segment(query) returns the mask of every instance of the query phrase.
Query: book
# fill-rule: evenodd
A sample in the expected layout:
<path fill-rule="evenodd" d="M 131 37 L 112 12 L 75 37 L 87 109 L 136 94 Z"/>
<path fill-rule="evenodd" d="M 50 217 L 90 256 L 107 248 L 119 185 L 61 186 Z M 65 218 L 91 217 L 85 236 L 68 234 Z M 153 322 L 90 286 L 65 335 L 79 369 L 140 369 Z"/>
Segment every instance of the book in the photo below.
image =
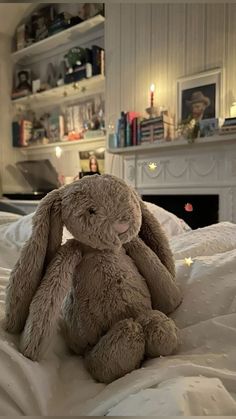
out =
<path fill-rule="evenodd" d="M 228 134 L 232 134 L 230 133 L 234 134 L 236 131 L 236 125 L 233 125 L 229 126 L 222 126 L 220 130 L 219 129 L 219 134 L 221 135 Z"/>
<path fill-rule="evenodd" d="M 143 119 L 142 117 L 138 117 L 137 120 L 137 145 L 140 145 L 141 143 L 141 123 Z"/>
<path fill-rule="evenodd" d="M 135 117 L 132 122 L 132 145 L 135 145 L 133 146 L 137 145 L 137 121 L 138 119 L 139 118 Z"/>
<path fill-rule="evenodd" d="M 16 122 L 16 121 L 12 123 L 12 143 L 13 147 L 23 147 L 28 146 L 30 139 L 31 141 L 32 135 L 32 122 L 27 120 L 21 120 Z"/>
<path fill-rule="evenodd" d="M 141 137 L 141 142 L 146 141 L 155 142 L 160 140 L 163 139 L 170 140 L 174 139 L 174 122 L 172 117 L 166 114 L 163 114 L 159 116 L 154 118 L 144 119 L 141 123 L 140 127 Z"/>
<path fill-rule="evenodd" d="M 102 49 L 100 53 L 101 55 L 101 75 L 105 75 L 105 51 Z"/>
<path fill-rule="evenodd" d="M 140 125 L 142 118 L 140 114 L 136 112 L 130 111 L 126 112 L 122 111 L 120 117 L 117 122 L 116 135 L 115 133 L 117 147 L 129 147 L 135 145 L 140 144 L 141 140 L 141 132 Z"/>
<path fill-rule="evenodd" d="M 124 112 L 121 112 L 121 116 L 119 126 L 119 147 L 125 147 L 126 141 L 126 116 Z"/>
<path fill-rule="evenodd" d="M 142 127 L 150 126 L 151 125 L 156 124 L 160 123 L 158 124 L 163 124 L 165 116 L 166 115 L 161 115 L 161 116 L 153 118 L 144 119 L 142 122 Z"/>
<path fill-rule="evenodd" d="M 130 111 L 126 113 L 126 134 L 125 145 L 128 146 L 132 146 L 133 144 L 133 120 L 138 117 L 140 116 L 140 114 L 136 112 L 132 111 Z"/>
<path fill-rule="evenodd" d="M 96 45 L 92 45 L 92 61 L 93 75 L 105 74 L 104 73 L 104 49 Z"/>
<path fill-rule="evenodd" d="M 93 75 L 97 75 L 100 74 L 101 63 L 100 60 L 100 55 L 101 47 L 94 45 L 92 45 L 92 71 Z"/>
<path fill-rule="evenodd" d="M 234 117 L 230 117 L 232 118 L 225 118 L 225 120 L 222 127 L 231 126 L 235 126 L 236 124 L 236 118 Z"/>
<path fill-rule="evenodd" d="M 64 127 L 64 118 L 63 116 L 56 113 L 50 116 L 48 122 L 48 138 L 49 138 L 51 142 L 55 142 L 63 140 L 64 134 L 65 134 Z"/>

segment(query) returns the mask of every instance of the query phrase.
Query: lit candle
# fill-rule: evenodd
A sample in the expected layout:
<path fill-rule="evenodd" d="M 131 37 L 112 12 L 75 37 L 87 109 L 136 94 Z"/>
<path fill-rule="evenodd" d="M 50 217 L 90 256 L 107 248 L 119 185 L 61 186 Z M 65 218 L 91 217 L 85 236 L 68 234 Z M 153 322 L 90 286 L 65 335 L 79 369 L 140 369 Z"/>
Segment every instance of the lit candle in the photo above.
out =
<path fill-rule="evenodd" d="M 155 85 L 153 84 L 151 84 L 150 89 L 150 99 L 151 105 L 149 106 L 153 107 L 154 105 L 154 97 Z"/>

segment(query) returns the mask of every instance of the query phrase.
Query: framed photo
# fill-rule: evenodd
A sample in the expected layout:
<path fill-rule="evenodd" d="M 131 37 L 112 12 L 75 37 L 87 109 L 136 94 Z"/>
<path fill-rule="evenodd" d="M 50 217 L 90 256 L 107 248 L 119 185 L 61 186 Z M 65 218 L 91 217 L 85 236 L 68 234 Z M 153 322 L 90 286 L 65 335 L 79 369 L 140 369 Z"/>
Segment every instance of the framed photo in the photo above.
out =
<path fill-rule="evenodd" d="M 104 3 L 79 3 L 79 6 L 78 15 L 82 20 L 86 20 L 99 14 L 104 15 Z"/>
<path fill-rule="evenodd" d="M 15 74 L 15 87 L 14 92 L 19 92 L 26 91 L 31 92 L 32 90 L 31 71 L 30 69 L 20 69 L 22 70 L 17 70 Z"/>
<path fill-rule="evenodd" d="M 105 148 L 101 147 L 101 148 L 93 150 L 87 151 L 79 152 L 81 171 L 82 174 L 103 174 L 105 171 Z"/>
<path fill-rule="evenodd" d="M 216 119 L 220 118 L 222 94 L 222 70 L 219 68 L 216 69 L 185 77 L 178 79 L 177 84 L 177 121 L 180 122 L 187 121 L 193 119 L 200 121 L 206 119 Z"/>
<path fill-rule="evenodd" d="M 211 119 L 203 119 L 200 121 L 199 122 L 199 129 L 200 137 L 206 137 L 213 136 L 216 132 L 218 128 L 218 119 L 213 118 Z"/>

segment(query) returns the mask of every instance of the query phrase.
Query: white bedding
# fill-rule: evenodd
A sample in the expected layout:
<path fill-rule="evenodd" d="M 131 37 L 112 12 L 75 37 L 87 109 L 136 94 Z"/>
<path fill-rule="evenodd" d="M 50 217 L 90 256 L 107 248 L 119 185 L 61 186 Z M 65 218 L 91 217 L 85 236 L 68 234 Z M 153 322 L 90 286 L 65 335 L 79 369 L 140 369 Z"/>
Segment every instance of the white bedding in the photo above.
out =
<path fill-rule="evenodd" d="M 0 326 L 0 415 L 106 415 L 113 416 L 172 415 L 177 416 L 196 415 L 236 415 L 236 232 L 236 224 L 222 223 L 217 225 L 171 237 L 171 246 L 176 258 L 177 279 L 184 291 L 184 302 L 172 316 L 181 330 L 182 343 L 177 355 L 147 361 L 141 368 L 107 386 L 94 382 L 83 366 L 82 359 L 69 353 L 61 337 L 57 334 L 44 361 L 36 364 L 25 358 L 17 351 L 17 337 L 6 334 Z M 4 296 L 4 289 L 22 243 L 14 244 L 8 234 L 0 244 L 1 265 L 0 272 L 0 317 L 3 318 Z M 191 256 L 194 262 L 189 268 L 184 262 L 184 258 Z M 3 246 L 7 246 L 7 260 L 4 266 Z"/>

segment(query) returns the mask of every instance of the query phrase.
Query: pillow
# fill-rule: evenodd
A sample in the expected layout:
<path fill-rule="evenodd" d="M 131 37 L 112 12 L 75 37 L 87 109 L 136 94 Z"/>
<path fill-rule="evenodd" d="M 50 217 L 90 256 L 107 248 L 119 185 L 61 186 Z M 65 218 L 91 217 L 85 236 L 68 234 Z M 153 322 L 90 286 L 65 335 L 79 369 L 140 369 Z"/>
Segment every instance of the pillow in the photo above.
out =
<path fill-rule="evenodd" d="M 26 241 L 28 240 L 31 234 L 32 228 L 32 218 L 35 213 L 31 213 L 25 216 L 18 216 L 8 219 L 7 223 L 0 225 L 0 266 L 4 268 L 11 269 L 15 264 L 20 254 L 21 249 Z M 70 234 L 64 227 L 63 236 L 63 243 L 72 236 Z M 17 220 L 12 222 L 12 219 Z M 8 221 L 11 220 L 11 222 Z"/>
<path fill-rule="evenodd" d="M 7 222 L 11 221 L 10 224 L 5 225 L 1 226 L 0 230 L 1 240 L 5 239 L 13 244 L 21 247 L 28 238 L 30 237 L 32 224 L 32 218 L 35 213 L 31 213 L 25 216 L 20 216 L 15 214 L 5 213 L 0 213 L 0 217 Z M 160 207 L 156 205 L 151 203 L 145 202 L 149 210 L 157 219 L 165 231 L 168 237 L 176 236 L 190 230 L 192 229 L 182 220 L 173 214 Z M 63 242 L 72 237 L 65 227 L 63 233 Z M 14 223 L 12 221 L 16 220 Z"/>
<path fill-rule="evenodd" d="M 0 226 L 0 235 L 1 241 L 6 241 L 10 243 L 18 248 L 23 246 L 23 245 L 29 238 L 31 234 L 32 228 L 32 220 L 34 213 L 31 213 L 25 216 L 16 216 L 15 218 L 16 221 L 9 224 Z M 68 238 L 72 238 L 69 232 L 64 227 L 63 234 L 63 244 Z M 12 216 L 13 221 L 15 219 Z"/>
<path fill-rule="evenodd" d="M 183 220 L 177 217 L 177 216 L 170 212 L 152 203 L 146 202 L 145 203 L 146 205 L 149 210 L 155 217 L 159 222 L 169 238 L 186 232 L 191 230 L 190 226 Z"/>
<path fill-rule="evenodd" d="M 14 244 L 21 247 L 24 243 L 30 236 L 31 232 L 32 220 L 33 213 L 32 213 L 25 216 L 18 216 L 19 218 L 14 221 L 6 225 L 2 225 L 0 229 L 1 240 L 5 239 L 6 240 L 10 243 Z"/>
<path fill-rule="evenodd" d="M 17 214 L 3 211 L 0 211 L 0 225 L 10 223 L 17 220 L 23 216 Z"/>

